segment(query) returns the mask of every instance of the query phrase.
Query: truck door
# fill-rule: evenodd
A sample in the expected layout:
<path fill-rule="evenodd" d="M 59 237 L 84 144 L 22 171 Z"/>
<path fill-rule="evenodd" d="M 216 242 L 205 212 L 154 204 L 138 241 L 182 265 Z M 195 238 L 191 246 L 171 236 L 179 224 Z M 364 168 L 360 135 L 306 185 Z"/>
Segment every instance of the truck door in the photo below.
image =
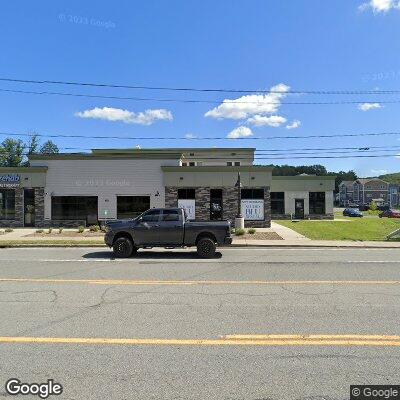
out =
<path fill-rule="evenodd" d="M 159 238 L 161 244 L 166 245 L 181 245 L 183 242 L 184 227 L 183 225 L 182 214 L 180 210 L 170 209 L 163 209 L 162 212 L 159 230 Z"/>
<path fill-rule="evenodd" d="M 160 238 L 159 234 L 161 210 L 157 209 L 153 209 L 148 211 L 141 216 L 137 224 L 134 229 L 134 238 L 136 243 L 140 245 L 154 245 L 159 243 Z"/>

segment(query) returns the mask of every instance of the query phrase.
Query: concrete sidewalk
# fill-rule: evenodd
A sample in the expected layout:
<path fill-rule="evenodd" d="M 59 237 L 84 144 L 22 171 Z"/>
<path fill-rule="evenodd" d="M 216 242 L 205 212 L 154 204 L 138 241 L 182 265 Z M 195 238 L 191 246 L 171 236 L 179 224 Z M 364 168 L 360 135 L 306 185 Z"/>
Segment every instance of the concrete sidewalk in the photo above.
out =
<path fill-rule="evenodd" d="M 348 248 L 400 248 L 400 241 L 344 241 L 322 240 L 312 240 L 288 228 L 272 222 L 271 228 L 260 228 L 256 230 L 259 232 L 274 232 L 281 236 L 283 240 L 258 240 L 233 236 L 233 247 L 273 247 L 277 248 L 294 247 L 325 247 Z M 83 236 L 79 236 L 73 237 L 60 234 L 34 237 L 26 236 L 36 232 L 36 228 L 16 228 L 11 232 L 0 235 L 0 246 L 14 246 L 63 246 L 64 241 L 65 245 L 94 246 L 105 246 L 102 236 L 95 236 L 91 237 Z M 76 232 L 78 229 L 64 229 L 63 232 Z"/>

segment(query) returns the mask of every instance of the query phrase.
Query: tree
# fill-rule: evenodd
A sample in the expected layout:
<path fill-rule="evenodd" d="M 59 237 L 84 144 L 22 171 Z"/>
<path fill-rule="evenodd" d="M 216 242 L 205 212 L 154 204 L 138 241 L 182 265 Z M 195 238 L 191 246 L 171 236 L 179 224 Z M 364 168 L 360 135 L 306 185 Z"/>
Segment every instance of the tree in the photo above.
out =
<path fill-rule="evenodd" d="M 39 138 L 38 134 L 34 133 L 33 133 L 28 142 L 26 145 L 27 153 L 28 155 L 32 154 L 36 154 L 38 151 L 40 141 Z"/>
<path fill-rule="evenodd" d="M 0 167 L 16 167 L 21 166 L 24 156 L 25 145 L 22 140 L 18 139 L 7 138 L 0 144 Z"/>
<path fill-rule="evenodd" d="M 53 142 L 50 140 L 48 140 L 41 146 L 40 151 L 41 154 L 55 154 L 59 153 L 59 149 L 57 145 Z"/>

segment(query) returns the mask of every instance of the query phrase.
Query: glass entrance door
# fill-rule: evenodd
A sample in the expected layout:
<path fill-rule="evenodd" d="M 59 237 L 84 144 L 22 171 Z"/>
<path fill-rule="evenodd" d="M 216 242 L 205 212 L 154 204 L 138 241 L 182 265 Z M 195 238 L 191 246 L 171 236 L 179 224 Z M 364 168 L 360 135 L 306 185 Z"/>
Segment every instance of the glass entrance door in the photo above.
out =
<path fill-rule="evenodd" d="M 35 224 L 35 193 L 34 189 L 24 189 L 24 226 L 27 227 L 33 227 Z"/>
<path fill-rule="evenodd" d="M 304 199 L 295 199 L 295 218 L 298 219 L 304 219 Z"/>
<path fill-rule="evenodd" d="M 223 210 L 223 206 L 222 189 L 211 189 L 210 192 L 210 220 L 222 220 Z"/>

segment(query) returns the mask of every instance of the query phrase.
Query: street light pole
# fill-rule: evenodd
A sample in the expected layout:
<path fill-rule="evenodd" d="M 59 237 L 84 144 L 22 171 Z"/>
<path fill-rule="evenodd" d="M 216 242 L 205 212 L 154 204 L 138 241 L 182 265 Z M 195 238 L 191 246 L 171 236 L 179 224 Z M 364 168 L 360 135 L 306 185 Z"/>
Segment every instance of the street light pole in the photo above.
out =
<path fill-rule="evenodd" d="M 237 183 L 236 181 L 235 187 L 239 188 L 238 189 L 237 202 L 237 213 L 236 218 L 242 218 L 241 211 L 241 188 L 242 186 L 241 181 L 241 177 L 240 172 L 238 172 Z"/>
<path fill-rule="evenodd" d="M 237 183 L 236 181 L 235 187 L 236 187 L 238 191 L 237 200 L 237 214 L 235 220 L 235 228 L 238 229 L 244 229 L 244 219 L 241 212 L 241 188 L 242 188 L 240 172 L 238 172 Z"/>

